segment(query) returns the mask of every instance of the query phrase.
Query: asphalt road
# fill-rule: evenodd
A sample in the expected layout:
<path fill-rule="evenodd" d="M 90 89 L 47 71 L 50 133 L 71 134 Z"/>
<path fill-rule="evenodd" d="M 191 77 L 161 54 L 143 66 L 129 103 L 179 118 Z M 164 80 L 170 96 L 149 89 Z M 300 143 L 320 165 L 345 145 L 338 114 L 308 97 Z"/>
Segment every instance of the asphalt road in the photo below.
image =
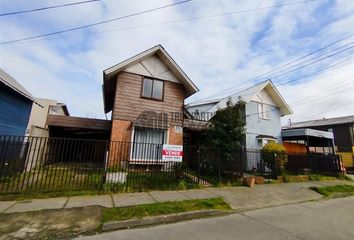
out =
<path fill-rule="evenodd" d="M 260 209 L 217 218 L 201 219 L 141 229 L 124 230 L 100 234 L 95 236 L 86 237 L 83 239 L 130 239 L 151 239 L 158 240 L 179 239 L 186 240 L 191 239 L 195 240 L 220 239 L 259 239 L 263 240 L 272 239 L 319 239 L 323 240 L 328 239 L 354 239 L 354 197 L 348 197 L 329 200 L 325 200 L 303 203 Z"/>

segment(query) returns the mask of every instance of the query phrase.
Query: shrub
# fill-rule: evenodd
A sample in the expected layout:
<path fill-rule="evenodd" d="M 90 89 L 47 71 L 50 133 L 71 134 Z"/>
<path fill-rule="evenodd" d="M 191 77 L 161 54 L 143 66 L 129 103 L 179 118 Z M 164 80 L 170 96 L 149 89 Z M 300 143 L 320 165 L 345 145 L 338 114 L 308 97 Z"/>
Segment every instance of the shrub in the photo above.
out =
<path fill-rule="evenodd" d="M 262 158 L 266 167 L 270 168 L 276 174 L 284 174 L 286 165 L 288 158 L 286 150 L 284 146 L 280 144 L 278 144 L 274 142 L 269 142 L 263 147 L 261 151 L 262 153 Z"/>

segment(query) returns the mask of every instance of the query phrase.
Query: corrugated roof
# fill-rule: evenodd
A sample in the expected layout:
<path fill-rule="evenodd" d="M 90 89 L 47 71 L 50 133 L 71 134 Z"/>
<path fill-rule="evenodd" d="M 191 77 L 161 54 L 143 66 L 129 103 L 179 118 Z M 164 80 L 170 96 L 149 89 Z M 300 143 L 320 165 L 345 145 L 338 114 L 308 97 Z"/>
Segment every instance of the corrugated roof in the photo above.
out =
<path fill-rule="evenodd" d="M 349 116 L 339 117 L 335 118 L 321 119 L 307 121 L 292 123 L 291 126 L 287 126 L 284 128 L 295 128 L 312 127 L 319 126 L 334 125 L 350 123 L 354 123 L 354 115 Z"/>
<path fill-rule="evenodd" d="M 26 90 L 23 86 L 7 73 L 2 69 L 0 67 L 0 81 L 2 82 L 9 87 L 31 101 L 36 102 L 35 99 L 28 90 Z"/>
<path fill-rule="evenodd" d="M 302 128 L 298 129 L 290 129 L 282 130 L 281 134 L 283 138 L 284 137 L 291 137 L 306 136 L 310 136 L 320 138 L 334 139 L 334 136 L 332 132 L 329 132 L 323 131 L 307 128 Z"/>

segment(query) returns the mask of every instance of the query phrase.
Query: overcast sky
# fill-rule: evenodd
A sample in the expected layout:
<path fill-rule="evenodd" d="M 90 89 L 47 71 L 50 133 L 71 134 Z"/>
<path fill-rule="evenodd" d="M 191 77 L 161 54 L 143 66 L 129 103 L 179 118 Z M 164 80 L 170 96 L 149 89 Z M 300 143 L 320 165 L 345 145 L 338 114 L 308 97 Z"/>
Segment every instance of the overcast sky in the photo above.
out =
<path fill-rule="evenodd" d="M 354 33 L 354 4 L 352 0 L 321 0 L 283 7 L 186 21 L 168 22 L 297 2 L 302 0 L 275 1 L 271 0 L 194 0 L 187 3 L 115 22 L 47 38 L 14 44 L 0 44 L 0 67 L 14 77 L 36 97 L 56 99 L 67 104 L 71 115 L 87 117 L 104 118 L 101 87 L 103 70 L 155 45 L 161 44 L 170 54 L 198 87 L 201 91 L 186 100 L 186 103 L 207 98 L 215 98 L 233 93 L 243 88 L 270 78 L 276 85 L 291 81 L 278 87 L 279 91 L 295 113 L 283 118 L 283 125 L 291 118 L 292 122 L 327 117 L 334 117 L 354 114 L 354 48 L 348 49 L 354 41 L 354 36 L 349 38 L 295 63 L 300 65 L 287 69 L 293 65 L 286 66 L 282 72 L 275 72 L 244 84 L 246 81 Z M 134 13 L 169 4 L 175 2 L 164 0 L 102 0 L 102 1 L 44 11 L 0 17 L 0 38 L 1 42 L 67 29 Z M 31 9 L 61 3 L 68 3 L 77 1 L 1 0 L 0 13 Z M 275 77 L 305 64 L 311 65 L 281 76 Z M 333 56 L 320 60 L 329 55 Z"/>

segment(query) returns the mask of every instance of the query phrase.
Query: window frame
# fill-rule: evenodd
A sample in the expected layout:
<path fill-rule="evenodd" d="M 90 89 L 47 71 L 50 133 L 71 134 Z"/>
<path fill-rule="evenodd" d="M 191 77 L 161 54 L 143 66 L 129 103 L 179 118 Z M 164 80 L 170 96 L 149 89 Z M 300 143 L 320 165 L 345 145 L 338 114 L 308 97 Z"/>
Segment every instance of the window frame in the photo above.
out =
<path fill-rule="evenodd" d="M 131 140 L 130 155 L 129 160 L 131 164 L 160 164 L 162 161 L 162 149 L 164 144 L 167 144 L 168 140 L 168 131 L 165 129 L 156 129 L 148 128 L 133 126 L 133 132 L 132 130 Z M 162 139 L 162 143 L 151 143 L 137 142 L 136 139 L 136 132 L 141 131 L 145 131 L 143 130 L 150 131 L 158 131 L 162 133 L 163 134 Z M 159 148 L 157 147 L 161 147 L 161 159 L 159 159 L 160 155 L 159 153 L 158 159 L 154 156 L 146 155 L 149 157 L 145 158 L 141 158 L 141 156 L 136 156 L 134 155 L 135 151 L 139 151 L 134 149 L 138 148 L 142 148 L 142 146 L 154 147 Z M 151 152 L 151 148 L 149 152 L 148 150 L 148 154 L 154 153 L 155 152 Z"/>
<path fill-rule="evenodd" d="M 278 140 L 273 138 L 265 137 L 260 137 L 262 138 L 257 138 L 257 144 L 259 149 L 261 149 L 269 142 L 273 142 L 278 143 Z M 259 145 L 260 141 L 262 146 L 259 146 Z"/>
<path fill-rule="evenodd" d="M 162 101 L 163 103 L 164 99 L 165 85 L 165 81 L 160 79 L 156 79 L 156 78 L 142 76 L 141 87 L 140 98 L 151 100 L 160 101 Z M 162 82 L 162 97 L 160 98 L 153 97 L 154 85 L 155 81 L 158 81 Z M 152 97 L 148 97 L 143 95 L 144 89 L 144 80 L 147 79 L 152 81 L 151 96 Z"/>
<path fill-rule="evenodd" d="M 268 120 L 270 120 L 270 111 L 271 113 L 270 105 L 262 102 L 257 102 L 258 116 L 259 119 Z M 269 109 L 267 110 L 269 111 L 265 111 L 265 108 Z M 260 110 L 261 107 L 261 112 Z"/>

